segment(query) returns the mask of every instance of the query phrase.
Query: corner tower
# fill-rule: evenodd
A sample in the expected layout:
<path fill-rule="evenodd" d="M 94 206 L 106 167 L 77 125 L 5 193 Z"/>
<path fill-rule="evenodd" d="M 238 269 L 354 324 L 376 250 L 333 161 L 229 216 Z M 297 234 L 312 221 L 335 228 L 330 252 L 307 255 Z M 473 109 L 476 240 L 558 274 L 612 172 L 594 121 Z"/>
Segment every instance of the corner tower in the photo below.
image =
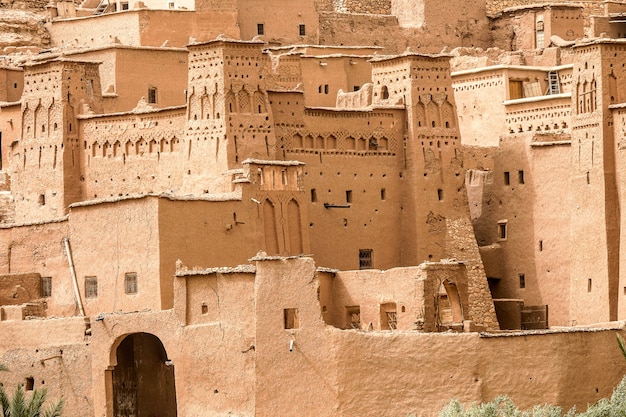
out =
<path fill-rule="evenodd" d="M 250 41 L 215 40 L 208 43 L 189 45 L 189 55 L 188 108 L 183 151 L 185 160 L 185 169 L 183 187 L 185 193 L 212 193 L 229 192 L 232 188 L 232 169 L 241 169 L 241 164 L 246 158 L 263 159 L 275 159 L 275 137 L 265 79 L 270 66 L 269 58 L 262 53 L 264 42 Z"/>
<path fill-rule="evenodd" d="M 16 204 L 16 222 L 27 221 L 38 221 L 60 217 L 67 213 L 69 205 L 81 200 L 81 148 L 79 142 L 78 115 L 82 113 L 102 112 L 102 102 L 101 89 L 97 63 L 56 59 L 49 61 L 27 65 L 24 72 L 24 89 L 22 99 L 22 134 L 20 140 L 12 144 L 12 190 Z"/>

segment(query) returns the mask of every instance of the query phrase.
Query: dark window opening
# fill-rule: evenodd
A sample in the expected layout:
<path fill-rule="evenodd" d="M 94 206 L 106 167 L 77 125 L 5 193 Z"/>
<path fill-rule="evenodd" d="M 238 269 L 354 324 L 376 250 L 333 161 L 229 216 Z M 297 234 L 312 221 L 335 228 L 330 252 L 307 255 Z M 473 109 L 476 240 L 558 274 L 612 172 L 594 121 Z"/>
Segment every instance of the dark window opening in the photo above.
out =
<path fill-rule="evenodd" d="M 136 294 L 138 291 L 137 273 L 132 272 L 130 273 L 126 273 L 125 276 L 125 293 L 128 294 Z"/>
<path fill-rule="evenodd" d="M 260 35 L 264 35 L 264 24 L 262 23 L 258 23 L 257 26 L 257 34 Z"/>
<path fill-rule="evenodd" d="M 203 314 L 207 314 L 208 312 L 208 307 L 206 303 L 202 303 L 201 308 L 202 315 Z"/>
<path fill-rule="evenodd" d="M 504 171 L 504 184 L 506 185 L 510 185 L 510 174 L 507 170 L 505 173 Z"/>
<path fill-rule="evenodd" d="M 588 280 L 587 291 L 590 292 L 591 292 L 592 288 L 592 280 L 590 277 Z"/>
<path fill-rule="evenodd" d="M 125 3 L 121 3 L 121 10 L 128 10 L 129 8 L 129 3 L 127 2 L 123 2 Z"/>
<path fill-rule="evenodd" d="M 153 104 L 157 102 L 157 89 L 153 87 L 152 87 L 148 89 L 148 103 Z"/>
<path fill-rule="evenodd" d="M 353 91 L 355 91 L 355 92 L 360 90 L 360 86 L 356 85 L 354 86 L 353 87 Z"/>
<path fill-rule="evenodd" d="M 287 329 L 295 329 L 299 328 L 299 322 L 298 309 L 296 308 L 286 308 L 288 309 L 284 309 L 284 328 Z"/>
<path fill-rule="evenodd" d="M 519 274 L 519 287 L 523 289 L 524 287 L 525 289 L 525 274 Z"/>
<path fill-rule="evenodd" d="M 85 297 L 88 298 L 96 298 L 98 295 L 98 286 L 97 277 L 93 276 L 87 276 L 89 277 L 85 277 Z"/>
<path fill-rule="evenodd" d="M 520 184 L 524 184 L 524 172 L 523 170 L 519 170 L 518 172 L 518 176 L 519 182 Z"/>
<path fill-rule="evenodd" d="M 324 94 L 329 94 L 329 86 L 330 85 L 326 84 L 324 86 Z"/>
<path fill-rule="evenodd" d="M 317 198 L 316 189 L 311 189 L 311 202 L 317 202 Z"/>
<path fill-rule="evenodd" d="M 41 297 L 48 298 L 46 297 L 51 297 L 52 293 L 52 284 L 51 277 L 41 277 L 40 284 Z"/>
<path fill-rule="evenodd" d="M 299 27 L 299 36 L 305 36 L 306 34 L 306 28 L 304 24 L 300 24 Z"/>
<path fill-rule="evenodd" d="M 33 391 L 34 389 L 34 378 L 32 377 L 27 377 L 25 381 L 25 390 L 28 391 Z"/>
<path fill-rule="evenodd" d="M 348 203 L 352 203 L 352 190 L 347 190 L 346 193 L 346 202 Z"/>
<path fill-rule="evenodd" d="M 361 328 L 360 321 L 360 306 L 346 306 L 347 321 L 348 327 L 348 328 L 355 329 L 359 329 Z"/>
<path fill-rule="evenodd" d="M 42 206 L 46 204 L 45 197 L 45 195 L 44 194 L 40 194 L 38 200 L 39 205 Z"/>
<path fill-rule="evenodd" d="M 498 224 L 498 238 L 501 240 L 503 240 L 507 239 L 507 223 L 503 222 Z"/>
<path fill-rule="evenodd" d="M 386 200 L 386 190 L 387 189 L 383 188 L 380 190 L 380 194 L 381 200 Z"/>
<path fill-rule="evenodd" d="M 539 242 L 539 251 L 542 252 L 543 250 L 543 242 L 541 239 Z"/>
<path fill-rule="evenodd" d="M 373 267 L 372 256 L 373 250 L 371 249 L 359 249 L 359 269 L 370 269 Z"/>
<path fill-rule="evenodd" d="M 443 191 L 442 189 L 438 189 L 437 192 L 438 196 L 438 200 L 441 201 L 443 200 Z"/>
<path fill-rule="evenodd" d="M 380 304 L 380 326 L 381 330 L 397 330 L 397 310 L 396 303 L 390 303 Z"/>

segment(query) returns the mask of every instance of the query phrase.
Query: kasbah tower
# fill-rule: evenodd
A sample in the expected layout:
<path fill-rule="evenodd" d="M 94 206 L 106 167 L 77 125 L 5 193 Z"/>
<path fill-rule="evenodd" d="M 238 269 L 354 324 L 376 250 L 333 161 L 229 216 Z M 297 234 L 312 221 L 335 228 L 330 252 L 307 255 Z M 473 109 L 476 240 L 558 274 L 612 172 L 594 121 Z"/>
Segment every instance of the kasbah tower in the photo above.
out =
<path fill-rule="evenodd" d="M 626 240 L 622 244 L 626 178 L 626 30 L 624 1 L 553 2 L 520 0 L 395 0 L 285 1 L 99 0 L 65 1 L 18 0 L 0 3 L 0 74 L 0 365 L 0 382 L 9 392 L 20 383 L 28 397 L 45 388 L 50 401 L 64 399 L 64 417 L 434 416 L 454 398 L 467 405 L 507 395 L 523 410 L 545 403 L 581 410 L 610 394 L 626 372 L 626 364 L 615 342 L 626 321 Z"/>

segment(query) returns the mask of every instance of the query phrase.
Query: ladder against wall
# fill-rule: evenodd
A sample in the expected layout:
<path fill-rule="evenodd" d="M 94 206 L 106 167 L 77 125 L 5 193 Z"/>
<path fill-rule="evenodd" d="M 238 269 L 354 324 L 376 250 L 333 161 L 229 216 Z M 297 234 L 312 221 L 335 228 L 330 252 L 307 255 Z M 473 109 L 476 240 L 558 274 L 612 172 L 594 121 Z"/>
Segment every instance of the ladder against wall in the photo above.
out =
<path fill-rule="evenodd" d="M 560 94 L 560 86 L 558 72 L 556 71 L 550 71 L 548 74 L 549 90 L 548 94 L 549 93 L 550 95 L 555 94 Z"/>

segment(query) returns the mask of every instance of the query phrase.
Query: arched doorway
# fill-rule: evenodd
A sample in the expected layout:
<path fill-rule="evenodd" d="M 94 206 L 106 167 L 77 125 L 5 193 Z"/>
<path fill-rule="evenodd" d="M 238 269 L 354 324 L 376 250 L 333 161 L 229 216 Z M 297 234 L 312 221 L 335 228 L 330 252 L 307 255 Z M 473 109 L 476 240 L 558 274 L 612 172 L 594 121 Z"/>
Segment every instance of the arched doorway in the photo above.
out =
<path fill-rule="evenodd" d="M 167 357 L 164 346 L 156 336 L 146 333 L 135 333 L 125 337 L 116 349 L 117 364 L 112 371 L 113 395 L 113 411 L 115 417 L 176 417 L 177 413 L 174 372 L 174 367 Z"/>
<path fill-rule="evenodd" d="M 444 329 L 456 324 L 462 324 L 463 320 L 463 314 L 461 302 L 458 290 L 456 284 L 447 279 L 440 284 L 437 300 L 439 326 L 444 328 Z"/>

